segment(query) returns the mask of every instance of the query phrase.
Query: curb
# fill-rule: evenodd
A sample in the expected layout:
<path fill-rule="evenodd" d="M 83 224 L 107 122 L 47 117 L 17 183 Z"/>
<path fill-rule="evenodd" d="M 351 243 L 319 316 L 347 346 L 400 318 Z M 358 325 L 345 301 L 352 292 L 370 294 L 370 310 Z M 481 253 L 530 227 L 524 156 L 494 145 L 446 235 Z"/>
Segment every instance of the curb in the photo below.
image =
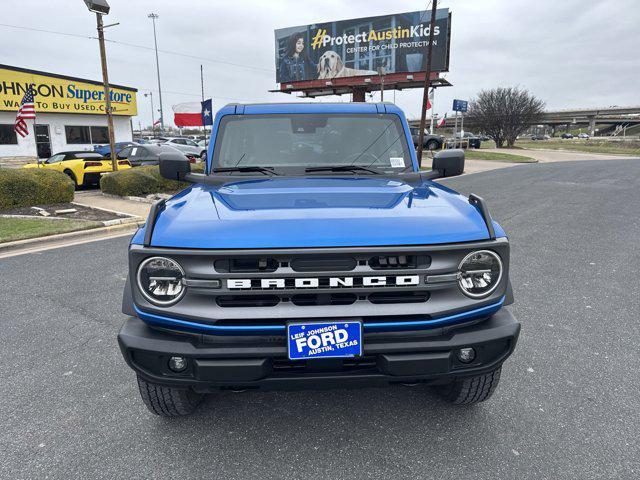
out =
<path fill-rule="evenodd" d="M 104 197 L 111 198 L 118 200 L 125 200 L 132 201 L 140 203 L 153 204 L 163 197 L 170 198 L 171 195 L 162 193 L 156 194 L 150 194 L 153 195 L 159 195 L 159 198 L 150 198 L 135 196 L 121 196 L 100 192 Z M 91 208 L 96 208 L 95 206 Z"/>
<path fill-rule="evenodd" d="M 0 254 L 2 254 L 17 250 L 28 248 L 36 245 L 40 247 L 69 240 L 86 239 L 121 232 L 125 233 L 129 231 L 133 232 L 139 227 L 145 224 L 145 220 L 138 220 L 130 222 L 114 225 L 53 235 L 9 242 L 0 243 Z"/>
<path fill-rule="evenodd" d="M 129 216 L 125 218 L 120 218 L 109 220 L 105 220 L 101 221 L 97 220 L 90 220 L 78 219 L 77 220 L 96 223 L 105 226 L 112 226 L 116 225 L 137 223 L 143 220 L 139 217 L 133 216 Z M 50 221 L 73 220 L 77 219 L 70 219 L 65 217 L 45 217 L 37 215 L 15 215 L 1 214 L 0 218 L 16 218 L 33 219 Z"/>

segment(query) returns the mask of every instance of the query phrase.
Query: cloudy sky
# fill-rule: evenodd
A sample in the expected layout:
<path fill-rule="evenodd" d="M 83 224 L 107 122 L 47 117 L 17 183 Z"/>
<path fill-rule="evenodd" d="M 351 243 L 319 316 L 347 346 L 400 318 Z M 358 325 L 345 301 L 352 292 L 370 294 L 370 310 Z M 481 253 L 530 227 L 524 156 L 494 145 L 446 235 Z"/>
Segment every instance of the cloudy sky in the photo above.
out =
<path fill-rule="evenodd" d="M 442 0 L 438 6 L 450 8 L 453 14 L 450 71 L 445 77 L 455 86 L 438 89 L 434 110 L 441 114 L 450 110 L 452 98 L 470 99 L 482 88 L 517 85 L 529 89 L 552 109 L 640 104 L 640 3 L 636 0 Z M 110 80 L 114 83 L 139 88 L 139 117 L 134 118 L 134 126 L 149 124 L 151 119 L 150 101 L 141 94 L 152 91 L 158 108 L 152 26 L 146 14 L 154 12 L 160 15 L 157 25 L 165 119 L 172 119 L 171 104 L 200 100 L 200 64 L 204 66 L 205 95 L 213 98 L 216 109 L 229 102 L 295 101 L 291 95 L 268 93 L 277 86 L 275 79 L 273 29 L 291 26 L 424 9 L 428 1 L 334 0 L 311 1 L 195 0 L 108 0 L 112 10 L 104 23 L 121 23 L 106 30 Z M 0 22 L 0 63 L 93 79 L 101 79 L 97 41 L 90 38 L 95 35 L 95 19 L 80 0 L 22 0 L 18 2 L 3 0 Z M 419 116 L 420 90 L 396 92 L 395 100 L 411 118 Z M 14 28 L 10 26 L 62 32 L 66 35 Z M 341 101 L 340 97 L 326 97 L 320 101 Z"/>

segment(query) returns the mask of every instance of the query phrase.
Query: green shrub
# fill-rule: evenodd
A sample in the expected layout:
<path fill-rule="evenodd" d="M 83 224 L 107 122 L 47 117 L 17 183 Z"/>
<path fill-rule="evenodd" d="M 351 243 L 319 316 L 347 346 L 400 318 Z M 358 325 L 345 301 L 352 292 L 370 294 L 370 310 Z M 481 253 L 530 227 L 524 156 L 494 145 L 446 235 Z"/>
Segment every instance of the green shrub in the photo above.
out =
<path fill-rule="evenodd" d="M 104 193 L 122 196 L 143 196 L 154 193 L 171 193 L 179 191 L 187 187 L 190 183 L 169 180 L 162 178 L 160 175 L 158 166 L 143 166 L 120 171 L 101 176 L 100 187 Z M 192 165 L 192 170 L 198 172 L 202 172 L 204 167 L 203 163 L 198 165 Z"/>
<path fill-rule="evenodd" d="M 74 183 L 68 176 L 60 172 L 47 169 L 20 169 L 0 168 L 0 211 L 19 207 L 63 203 L 71 202 L 74 197 Z"/>

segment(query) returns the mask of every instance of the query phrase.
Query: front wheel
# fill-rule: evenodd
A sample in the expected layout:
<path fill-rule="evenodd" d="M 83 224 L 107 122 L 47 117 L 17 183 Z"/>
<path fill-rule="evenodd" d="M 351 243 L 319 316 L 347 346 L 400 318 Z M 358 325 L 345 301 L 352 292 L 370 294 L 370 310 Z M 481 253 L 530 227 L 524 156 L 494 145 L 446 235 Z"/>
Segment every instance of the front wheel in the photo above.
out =
<path fill-rule="evenodd" d="M 436 150 L 440 148 L 439 142 L 438 142 L 435 140 L 431 140 L 426 144 L 426 148 L 429 150 Z"/>
<path fill-rule="evenodd" d="M 450 403 L 457 405 L 469 405 L 481 402 L 489 399 L 495 390 L 499 382 L 501 371 L 501 366 L 499 368 L 486 374 L 456 379 L 450 383 L 442 386 L 437 387 L 437 393 L 445 400 Z"/>
<path fill-rule="evenodd" d="M 165 417 L 171 417 L 184 416 L 193 413 L 201 401 L 203 396 L 189 389 L 180 389 L 147 382 L 138 375 L 137 380 L 141 397 L 147 408 L 154 414 Z"/>

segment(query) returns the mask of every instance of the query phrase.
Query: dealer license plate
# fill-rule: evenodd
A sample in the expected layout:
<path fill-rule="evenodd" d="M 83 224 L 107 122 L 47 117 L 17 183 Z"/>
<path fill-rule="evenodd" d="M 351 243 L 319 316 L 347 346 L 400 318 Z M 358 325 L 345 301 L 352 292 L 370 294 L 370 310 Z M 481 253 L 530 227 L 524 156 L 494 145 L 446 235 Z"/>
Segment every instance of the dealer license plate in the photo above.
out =
<path fill-rule="evenodd" d="M 288 324 L 287 334 L 288 338 L 288 349 L 289 359 L 294 360 L 321 358 L 353 357 L 362 355 L 362 330 L 360 322 L 348 322 L 318 323 L 294 323 Z"/>

